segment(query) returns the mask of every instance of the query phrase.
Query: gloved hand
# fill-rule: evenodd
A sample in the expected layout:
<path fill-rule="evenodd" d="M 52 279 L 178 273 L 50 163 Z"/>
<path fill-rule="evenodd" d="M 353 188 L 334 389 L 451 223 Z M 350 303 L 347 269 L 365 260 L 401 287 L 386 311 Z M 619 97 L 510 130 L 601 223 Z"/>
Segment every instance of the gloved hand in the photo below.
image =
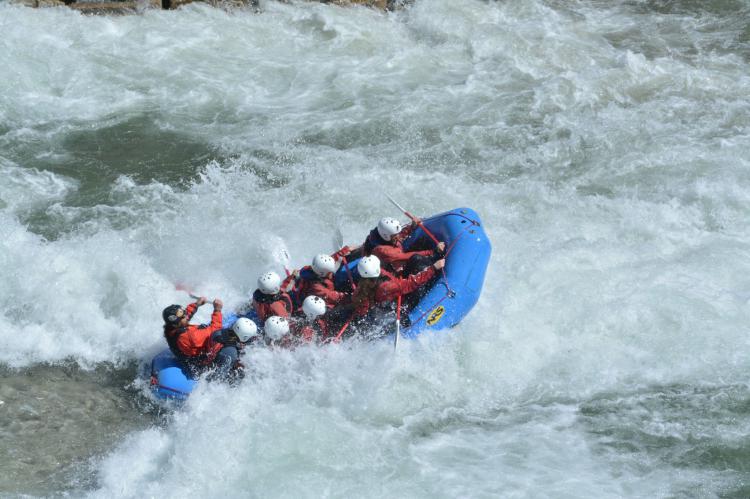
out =
<path fill-rule="evenodd" d="M 345 246 L 335 253 L 335 255 L 339 258 L 348 256 L 351 252 L 352 250 L 347 246 Z"/>
<path fill-rule="evenodd" d="M 300 270 L 295 268 L 285 280 L 286 285 L 281 289 L 288 293 L 294 290 L 298 279 L 300 275 Z"/>

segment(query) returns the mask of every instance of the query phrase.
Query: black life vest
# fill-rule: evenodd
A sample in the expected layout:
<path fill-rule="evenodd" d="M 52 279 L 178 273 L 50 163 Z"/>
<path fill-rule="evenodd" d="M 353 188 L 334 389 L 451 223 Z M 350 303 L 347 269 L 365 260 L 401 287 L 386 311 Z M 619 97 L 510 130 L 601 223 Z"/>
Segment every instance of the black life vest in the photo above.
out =
<path fill-rule="evenodd" d="M 371 230 L 363 246 L 363 254 L 367 256 L 371 255 L 373 249 L 378 246 L 383 245 L 390 245 L 391 243 L 382 238 L 379 233 L 377 228 Z"/>
<path fill-rule="evenodd" d="M 168 326 L 164 326 L 164 336 L 167 342 L 169 348 L 172 353 L 179 359 L 184 359 L 188 358 L 178 349 L 177 342 L 182 334 L 183 334 L 187 331 L 187 327 L 180 327 L 176 328 Z"/>

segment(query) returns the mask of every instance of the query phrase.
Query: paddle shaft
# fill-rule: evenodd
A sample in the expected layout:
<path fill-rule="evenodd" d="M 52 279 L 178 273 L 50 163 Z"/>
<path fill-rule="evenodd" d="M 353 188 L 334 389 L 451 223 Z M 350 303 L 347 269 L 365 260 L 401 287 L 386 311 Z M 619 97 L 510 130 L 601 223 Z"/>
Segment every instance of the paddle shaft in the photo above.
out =
<path fill-rule="evenodd" d="M 334 248 L 337 252 L 341 251 L 344 247 L 343 236 L 341 229 L 337 227 L 333 238 Z M 348 279 L 352 287 L 352 290 L 356 290 L 356 284 L 355 284 L 350 270 L 348 266 L 348 261 L 343 254 L 340 257 L 343 265 L 345 269 Z"/>
<path fill-rule="evenodd" d="M 287 277 L 291 276 L 291 271 L 289 270 L 288 265 L 290 260 L 289 255 L 286 249 L 284 247 L 280 250 L 282 255 L 281 262 Z"/>
<path fill-rule="evenodd" d="M 400 322 L 401 304 L 402 298 L 400 294 L 397 299 L 396 320 L 396 330 L 394 342 L 394 351 L 398 348 L 399 339 L 400 335 Z"/>
<path fill-rule="evenodd" d="M 185 291 L 191 299 L 196 300 L 202 298 L 198 295 L 194 294 L 193 290 L 183 284 L 175 284 L 175 289 L 179 291 Z"/>
<path fill-rule="evenodd" d="M 335 337 L 333 341 L 338 343 L 340 340 L 342 336 L 348 327 L 351 321 L 351 319 L 349 319 L 344 325 L 338 333 L 336 337 Z"/>
<path fill-rule="evenodd" d="M 419 226 L 424 231 L 427 236 L 431 238 L 437 246 L 440 242 L 426 227 L 419 219 L 406 210 L 398 203 L 392 198 L 386 194 L 389 200 L 401 211 L 409 218 Z"/>

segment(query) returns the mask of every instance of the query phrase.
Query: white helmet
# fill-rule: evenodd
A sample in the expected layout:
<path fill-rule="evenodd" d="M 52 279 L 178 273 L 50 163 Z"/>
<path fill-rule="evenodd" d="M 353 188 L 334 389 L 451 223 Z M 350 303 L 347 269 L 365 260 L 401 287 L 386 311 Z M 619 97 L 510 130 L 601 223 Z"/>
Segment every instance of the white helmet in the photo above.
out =
<path fill-rule="evenodd" d="M 259 277 L 257 283 L 259 288 L 261 292 L 265 294 L 272 295 L 277 294 L 280 290 L 281 283 L 281 279 L 279 275 L 273 271 L 269 271 Z"/>
<path fill-rule="evenodd" d="M 371 256 L 366 256 L 360 259 L 357 266 L 358 271 L 361 277 L 366 278 L 375 278 L 380 276 L 380 260 L 375 255 L 369 255 Z"/>
<path fill-rule="evenodd" d="M 275 341 L 279 340 L 289 333 L 290 328 L 287 319 L 277 316 L 272 316 L 267 319 L 264 326 L 264 334 L 270 339 Z"/>
<path fill-rule="evenodd" d="M 336 264 L 334 259 L 330 256 L 325 254 L 319 254 L 314 257 L 311 266 L 316 275 L 323 277 L 329 273 L 335 272 L 336 268 Z"/>
<path fill-rule="evenodd" d="M 232 329 L 235 334 L 241 343 L 245 343 L 258 334 L 257 330 L 257 326 L 255 322 L 245 317 L 241 317 L 233 324 Z"/>
<path fill-rule="evenodd" d="M 311 295 L 306 297 L 303 303 L 302 308 L 308 320 L 312 320 L 324 314 L 325 314 L 327 308 L 325 301 L 320 297 Z"/>
<path fill-rule="evenodd" d="M 402 227 L 399 221 L 390 217 L 386 217 L 381 219 L 378 223 L 377 230 L 380 236 L 386 241 L 390 241 L 393 236 L 401 232 Z"/>

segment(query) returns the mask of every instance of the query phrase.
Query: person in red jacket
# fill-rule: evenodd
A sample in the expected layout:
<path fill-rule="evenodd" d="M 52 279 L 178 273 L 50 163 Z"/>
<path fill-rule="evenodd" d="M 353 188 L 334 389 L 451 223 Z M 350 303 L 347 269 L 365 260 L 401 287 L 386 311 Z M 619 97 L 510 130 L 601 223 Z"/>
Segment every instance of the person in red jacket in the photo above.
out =
<path fill-rule="evenodd" d="M 435 250 L 429 249 L 425 250 L 409 251 L 404 250 L 402 242 L 419 226 L 417 221 L 403 228 L 398 220 L 388 217 L 380 219 L 377 226 L 369 234 L 363 246 L 363 254 L 367 256 L 372 255 L 376 256 L 380 261 L 381 267 L 400 276 L 404 271 L 404 267 L 411 261 L 411 267 L 425 266 L 423 262 L 432 263 L 436 253 L 441 254 L 445 249 L 445 243 L 440 241 Z"/>
<path fill-rule="evenodd" d="M 213 334 L 222 330 L 222 302 L 218 298 L 213 301 L 213 311 L 210 324 L 206 325 L 194 325 L 189 322 L 199 307 L 207 302 L 206 297 L 201 297 L 194 303 L 190 304 L 184 309 L 179 305 L 171 305 L 163 310 L 164 328 L 164 335 L 170 349 L 177 358 L 183 360 L 189 367 L 200 368 L 212 365 L 215 361 L 223 367 L 225 355 L 219 355 L 225 345 L 220 336 Z"/>
<path fill-rule="evenodd" d="M 401 296 L 414 292 L 437 275 L 437 272 L 445 266 L 445 260 L 441 259 L 423 270 L 404 278 L 400 278 L 382 269 L 378 257 L 371 255 L 362 258 L 358 263 L 357 270 L 361 277 L 357 288 L 352 297 L 352 320 L 364 318 L 372 308 L 377 305 L 390 302 Z"/>
<path fill-rule="evenodd" d="M 292 330 L 294 335 L 299 342 L 306 343 L 310 343 L 322 341 L 328 338 L 328 326 L 324 319 L 324 315 L 328 309 L 324 300 L 320 297 L 311 295 L 305 298 L 302 307 L 304 318 L 300 317 L 295 320 L 292 326 Z"/>
<path fill-rule="evenodd" d="M 336 270 L 337 261 L 342 257 L 346 257 L 350 252 L 349 248 L 345 246 L 344 248 L 330 256 L 325 254 L 319 254 L 314 257 L 311 265 L 300 270 L 296 286 L 296 297 L 297 303 L 301 306 L 308 296 L 316 296 L 322 298 L 328 308 L 332 308 L 347 299 L 348 294 L 335 289 L 333 274 Z"/>
<path fill-rule="evenodd" d="M 258 280 L 258 288 L 253 292 L 252 305 L 257 314 L 260 321 L 264 323 L 268 317 L 274 316 L 285 317 L 289 317 L 294 308 L 291 298 L 285 291 L 281 290 L 281 278 L 275 272 L 271 271 L 262 275 Z"/>
<path fill-rule="evenodd" d="M 291 348 L 295 345 L 293 339 L 290 333 L 290 325 L 287 318 L 276 316 L 270 316 L 264 325 L 263 334 L 267 345 L 272 347 Z"/>

